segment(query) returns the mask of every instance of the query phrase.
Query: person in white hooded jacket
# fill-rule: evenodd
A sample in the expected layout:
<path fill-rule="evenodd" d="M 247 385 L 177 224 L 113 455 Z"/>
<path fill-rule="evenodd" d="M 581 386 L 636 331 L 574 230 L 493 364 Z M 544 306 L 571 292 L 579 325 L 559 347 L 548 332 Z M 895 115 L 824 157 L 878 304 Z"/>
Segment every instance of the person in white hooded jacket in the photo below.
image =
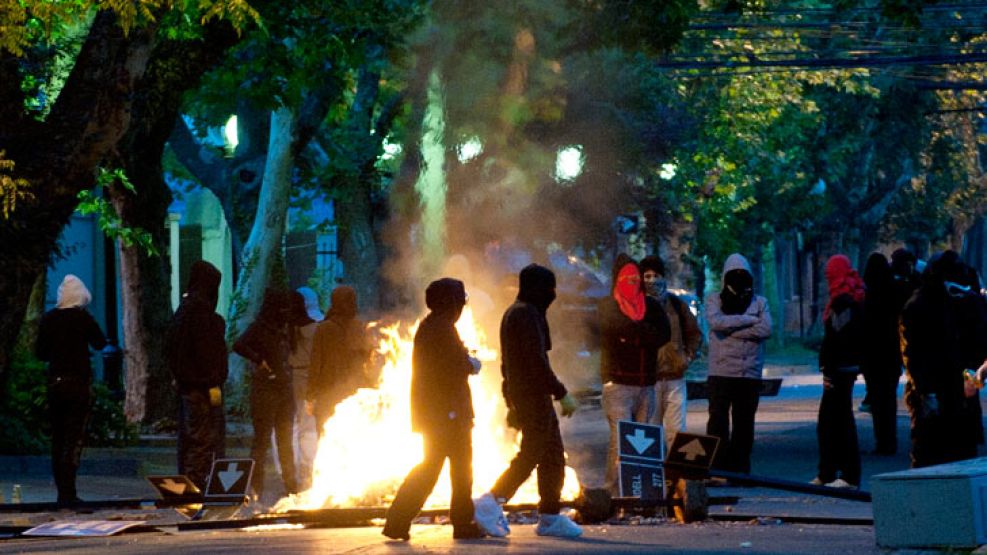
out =
<path fill-rule="evenodd" d="M 90 349 L 102 350 L 108 342 L 92 315 L 85 308 L 91 301 L 91 295 L 82 280 L 71 274 L 67 274 L 58 288 L 56 308 L 45 313 L 40 322 L 35 350 L 39 359 L 48 362 L 47 392 L 51 423 L 52 470 L 60 504 L 72 504 L 80 501 L 76 492 L 76 478 L 93 401 L 92 381 L 93 377 L 90 358 Z"/>
<path fill-rule="evenodd" d="M 770 337 L 772 324 L 767 299 L 753 293 L 753 276 L 749 262 L 741 254 L 733 253 L 725 261 L 722 274 L 723 287 L 719 294 L 710 295 L 706 300 L 706 315 L 709 331 L 709 364 L 708 373 L 709 419 L 707 425 L 707 434 L 721 438 L 713 467 L 722 470 L 741 473 L 750 473 L 750 459 L 754 438 L 754 421 L 758 404 L 766 341 Z"/>

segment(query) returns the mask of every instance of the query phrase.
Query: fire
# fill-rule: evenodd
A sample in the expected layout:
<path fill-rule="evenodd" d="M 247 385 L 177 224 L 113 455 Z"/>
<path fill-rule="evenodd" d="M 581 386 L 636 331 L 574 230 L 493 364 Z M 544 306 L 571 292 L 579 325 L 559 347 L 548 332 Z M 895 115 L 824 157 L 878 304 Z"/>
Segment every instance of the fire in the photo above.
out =
<path fill-rule="evenodd" d="M 313 465 L 312 487 L 308 490 L 283 499 L 274 507 L 275 511 L 340 507 L 388 505 L 406 473 L 421 461 L 423 455 L 421 436 L 412 432 L 410 425 L 410 392 L 413 338 L 419 322 L 410 325 L 401 323 L 379 329 L 381 338 L 377 350 L 385 361 L 377 388 L 361 389 L 337 405 L 333 416 L 326 422 Z M 505 424 L 506 410 L 500 390 L 501 378 L 497 352 L 488 346 L 486 336 L 474 320 L 471 308 L 467 306 L 457 324 L 457 329 L 466 346 L 484 363 L 480 374 L 470 378 L 475 417 L 473 442 L 474 496 L 489 490 L 517 452 L 520 436 Z M 432 494 L 425 507 L 447 507 L 451 496 L 447 464 Z M 539 500 L 534 472 L 514 497 L 511 503 L 532 503 Z M 579 485 L 575 471 L 567 466 L 563 499 L 573 499 L 578 495 Z"/>

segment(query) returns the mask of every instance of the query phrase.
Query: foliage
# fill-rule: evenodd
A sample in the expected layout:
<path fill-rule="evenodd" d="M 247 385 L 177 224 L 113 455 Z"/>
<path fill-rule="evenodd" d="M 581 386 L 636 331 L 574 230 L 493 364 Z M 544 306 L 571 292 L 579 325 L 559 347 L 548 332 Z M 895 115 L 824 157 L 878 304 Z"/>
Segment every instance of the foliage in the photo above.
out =
<path fill-rule="evenodd" d="M 13 172 L 15 165 L 14 161 L 5 159 L 5 151 L 0 149 L 0 208 L 2 211 L 4 219 L 9 218 L 10 214 L 16 209 L 18 201 L 26 201 L 35 199 L 35 195 L 29 190 L 29 182 L 25 179 L 12 176 L 6 172 Z"/>
<path fill-rule="evenodd" d="M 81 190 L 78 195 L 79 203 L 77 210 L 81 215 L 95 214 L 100 228 L 108 238 L 120 240 L 124 245 L 129 246 L 137 245 L 143 248 L 148 255 L 155 255 L 159 254 L 154 244 L 152 235 L 146 230 L 138 227 L 129 227 L 125 225 L 111 202 L 100 194 L 100 190 L 118 186 L 131 194 L 137 194 L 135 187 L 129 180 L 122 169 L 108 170 L 100 167 L 95 190 Z"/>

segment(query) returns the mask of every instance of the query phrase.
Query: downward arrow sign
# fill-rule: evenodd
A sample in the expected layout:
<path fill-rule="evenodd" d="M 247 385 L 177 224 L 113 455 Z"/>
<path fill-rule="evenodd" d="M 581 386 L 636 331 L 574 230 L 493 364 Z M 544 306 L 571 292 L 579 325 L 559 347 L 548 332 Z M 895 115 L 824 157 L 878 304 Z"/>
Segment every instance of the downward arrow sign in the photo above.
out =
<path fill-rule="evenodd" d="M 646 450 L 653 444 L 655 443 L 655 439 L 647 437 L 642 429 L 637 428 L 633 436 L 629 435 L 625 435 L 625 437 L 640 455 L 642 453 Z"/>
<path fill-rule="evenodd" d="M 237 482 L 244 473 L 238 470 L 238 463 L 232 463 L 225 471 L 221 471 L 217 473 L 221 483 L 224 492 L 229 491 L 232 486 Z"/>
<path fill-rule="evenodd" d="M 170 478 L 166 478 L 160 482 L 159 487 L 164 490 L 168 491 L 176 495 L 182 495 L 185 491 L 187 487 L 186 483 L 176 482 Z"/>
<path fill-rule="evenodd" d="M 693 461 L 698 457 L 705 456 L 706 452 L 702 446 L 701 442 L 697 439 L 693 440 L 677 450 L 679 452 L 685 454 L 687 461 Z"/>

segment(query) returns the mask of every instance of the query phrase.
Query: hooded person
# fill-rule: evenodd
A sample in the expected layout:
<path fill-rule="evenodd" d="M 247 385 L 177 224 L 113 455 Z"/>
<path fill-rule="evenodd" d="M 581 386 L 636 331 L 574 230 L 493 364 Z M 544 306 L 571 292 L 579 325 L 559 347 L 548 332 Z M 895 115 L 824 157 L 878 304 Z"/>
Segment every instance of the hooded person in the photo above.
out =
<path fill-rule="evenodd" d="M 967 273 L 956 251 L 946 251 L 932 257 L 922 276 L 922 284 L 904 307 L 900 321 L 901 347 L 906 374 L 905 401 L 911 420 L 911 463 L 915 468 L 957 461 L 975 457 L 977 453 L 975 431 L 965 409 L 964 371 L 972 348 L 963 339 L 970 336 L 964 329 L 964 316 L 969 288 L 962 285 Z"/>
<path fill-rule="evenodd" d="M 695 317 L 685 302 L 668 290 L 665 265 L 659 256 L 647 256 L 640 262 L 646 294 L 657 300 L 664 311 L 670 325 L 670 341 L 658 350 L 656 391 L 656 404 L 650 422 L 663 427 L 667 445 L 677 433 L 686 429 L 686 393 L 685 372 L 696 356 L 702 341 L 702 334 Z"/>
<path fill-rule="evenodd" d="M 294 404 L 291 368 L 288 362 L 290 352 L 289 299 L 288 292 L 269 287 L 265 292 L 260 310 L 257 316 L 234 345 L 234 352 L 250 361 L 253 366 L 250 385 L 251 418 L 254 432 L 251 449 L 251 457 L 256 463 L 251 481 L 253 489 L 258 499 L 262 498 L 265 490 L 265 461 L 271 445 L 272 431 L 276 439 L 277 451 L 285 493 L 292 494 L 298 491 L 294 456 L 293 439 Z"/>
<path fill-rule="evenodd" d="M 502 355 L 503 393 L 514 423 L 522 432 L 519 452 L 488 493 L 474 500 L 476 522 L 485 533 L 492 536 L 506 536 L 510 531 L 501 506 L 509 500 L 537 468 L 540 501 L 538 505 L 539 519 L 535 532 L 541 536 L 576 537 L 582 533 L 581 528 L 560 512 L 560 499 L 564 480 L 565 456 L 558 418 L 553 406 L 553 400 L 560 402 L 562 414 L 568 418 L 576 411 L 578 404 L 555 375 L 547 355 L 552 346 L 546 311 L 556 298 L 556 277 L 550 269 L 532 263 L 520 271 L 518 296 L 501 319 L 500 336 Z"/>
<path fill-rule="evenodd" d="M 52 433 L 51 444 L 52 467 L 59 503 L 68 504 L 79 502 L 76 490 L 76 477 L 84 444 L 86 427 L 91 413 L 93 400 L 90 349 L 102 350 L 108 342 L 92 316 L 86 309 L 91 300 L 91 295 L 82 280 L 71 274 L 67 274 L 58 288 L 56 307 L 43 315 L 40 322 L 35 350 L 39 359 L 48 363 L 47 390 L 49 413 Z"/>
<path fill-rule="evenodd" d="M 706 432 L 721 439 L 713 467 L 723 470 L 744 473 L 750 473 L 750 459 L 754 438 L 754 420 L 759 401 L 759 391 L 764 361 L 765 343 L 771 334 L 772 323 L 767 300 L 753 291 L 753 275 L 748 260 L 737 252 L 726 258 L 722 273 L 722 290 L 717 294 L 709 295 L 706 300 L 706 315 L 708 326 L 709 355 L 708 374 L 709 417 Z"/>
<path fill-rule="evenodd" d="M 383 534 L 392 539 L 406 540 L 410 538 L 410 525 L 435 486 L 445 461 L 449 459 L 451 491 L 450 519 L 453 525 L 453 536 L 457 539 L 480 538 L 483 534 L 473 521 L 474 507 L 471 499 L 472 479 L 472 441 L 471 434 L 474 416 L 468 377 L 480 370 L 479 361 L 470 355 L 454 326 L 461 315 L 467 299 L 463 282 L 450 278 L 443 278 L 429 283 L 424 296 L 430 312 L 422 321 L 415 335 L 412 358 L 411 411 L 412 430 L 421 433 L 424 446 L 424 459 L 407 475 L 387 512 Z"/>
<path fill-rule="evenodd" d="M 179 397 L 178 432 L 178 472 L 186 476 L 201 489 L 205 489 L 212 461 L 225 455 L 225 418 L 222 399 L 222 387 L 228 377 L 228 355 L 225 340 L 225 320 L 216 311 L 222 274 L 210 263 L 199 259 L 191 264 L 188 285 L 169 327 L 166 343 L 167 359 Z"/>
<path fill-rule="evenodd" d="M 898 333 L 898 320 L 901 307 L 898 303 L 898 295 L 891 267 L 882 253 L 874 252 L 867 259 L 863 279 L 866 288 L 863 313 L 863 357 L 861 361 L 861 370 L 866 382 L 875 439 L 875 454 L 889 456 L 897 453 L 897 388 L 901 373 L 901 357 Z"/>
<path fill-rule="evenodd" d="M 615 496 L 619 495 L 618 470 L 619 421 L 649 422 L 655 407 L 658 350 L 670 340 L 670 328 L 667 315 L 657 299 L 645 296 L 640 266 L 626 254 L 620 253 L 614 262 L 611 295 L 600 300 L 597 308 L 600 337 L 600 374 L 603 391 L 602 404 L 609 423 L 610 431 L 605 487 Z"/>
<path fill-rule="evenodd" d="M 824 335 L 819 355 L 819 368 L 823 375 L 823 391 L 818 413 L 817 434 L 819 449 L 818 475 L 811 483 L 833 487 L 856 488 L 860 485 L 861 469 L 858 439 L 852 404 L 853 387 L 863 358 L 863 342 L 864 332 L 863 305 L 865 298 L 864 282 L 852 267 L 849 258 L 844 255 L 834 255 L 826 262 L 825 271 L 829 292 L 829 298 L 824 313 Z"/>
<path fill-rule="evenodd" d="M 371 347 L 364 324 L 358 317 L 357 291 L 349 286 L 342 285 L 335 288 L 331 294 L 331 305 L 323 321 L 318 324 L 313 338 L 311 362 L 305 394 L 307 410 L 315 416 L 317 432 L 320 438 L 324 432 L 324 425 L 331 416 L 336 404 L 361 386 L 363 378 L 363 368 L 370 355 Z"/>

